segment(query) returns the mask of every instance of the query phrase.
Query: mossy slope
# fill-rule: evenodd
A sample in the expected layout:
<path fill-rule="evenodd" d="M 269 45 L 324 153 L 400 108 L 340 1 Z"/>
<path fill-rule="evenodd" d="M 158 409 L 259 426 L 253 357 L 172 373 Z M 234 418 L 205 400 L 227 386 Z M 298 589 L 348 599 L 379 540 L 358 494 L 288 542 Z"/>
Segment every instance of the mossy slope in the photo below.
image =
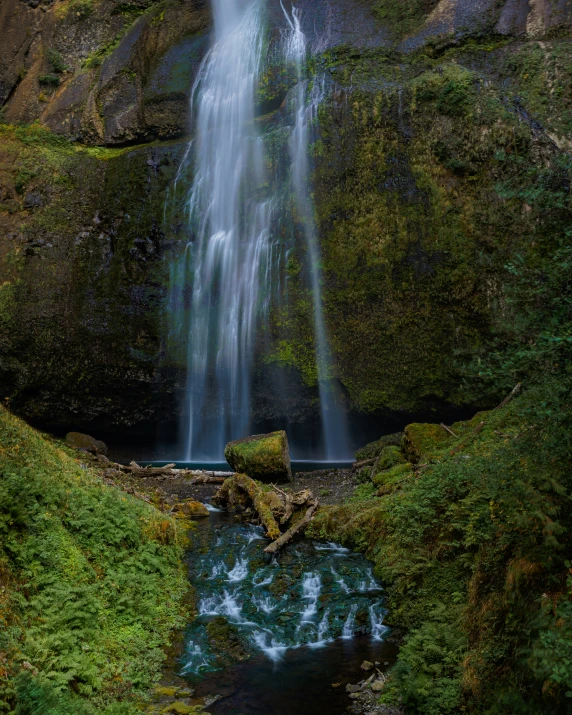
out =
<path fill-rule="evenodd" d="M 572 682 L 569 654 L 572 647 L 572 578 L 570 572 L 572 522 L 569 502 L 572 491 L 569 462 L 572 453 L 570 392 L 561 382 L 552 379 L 529 390 L 507 407 L 478 415 L 470 422 L 453 425 L 454 437 L 438 426 L 427 425 L 423 439 L 425 451 L 421 464 L 404 463 L 374 475 L 373 484 L 363 484 L 347 505 L 321 510 L 311 528 L 314 535 L 331 538 L 360 549 L 375 562 L 377 574 L 387 586 L 388 622 L 406 635 L 391 682 L 383 696 L 385 702 L 402 702 L 410 713 L 429 715 L 464 712 L 495 714 L 519 713 L 532 715 L 569 713 Z M 429 433 L 436 433 L 431 449 Z M 418 424 L 413 431 L 419 434 L 422 426 Z"/>
<path fill-rule="evenodd" d="M 105 484 L 92 468 L 0 407 L 0 705 L 1 712 L 35 713 L 134 713 L 137 700 L 157 681 L 171 630 L 183 624 L 182 602 L 188 587 L 181 559 L 183 537 L 175 523 L 151 506 Z"/>

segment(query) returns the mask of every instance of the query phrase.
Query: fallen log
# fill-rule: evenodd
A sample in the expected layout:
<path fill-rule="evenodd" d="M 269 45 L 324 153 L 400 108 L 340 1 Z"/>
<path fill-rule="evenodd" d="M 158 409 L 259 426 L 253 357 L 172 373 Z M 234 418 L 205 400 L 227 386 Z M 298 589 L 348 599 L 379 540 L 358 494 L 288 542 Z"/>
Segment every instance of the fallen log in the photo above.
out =
<path fill-rule="evenodd" d="M 315 499 L 308 509 L 303 517 L 296 524 L 270 544 L 269 546 L 264 549 L 264 552 L 272 555 L 276 553 L 291 540 L 294 536 L 308 525 L 312 519 L 314 514 L 319 506 L 319 500 Z"/>
<path fill-rule="evenodd" d="M 235 474 L 226 480 L 223 484 L 213 500 L 217 503 L 227 503 L 232 505 L 239 501 L 239 496 L 240 492 L 246 495 L 251 502 L 253 507 L 266 530 L 269 538 L 275 541 L 280 536 L 280 532 L 278 524 L 269 505 L 264 497 L 264 493 L 253 479 L 243 474 Z"/>
<path fill-rule="evenodd" d="M 203 484 L 223 484 L 229 475 L 223 476 L 213 476 L 204 474 L 206 475 L 200 475 L 194 478 L 190 483 L 194 485 Z"/>

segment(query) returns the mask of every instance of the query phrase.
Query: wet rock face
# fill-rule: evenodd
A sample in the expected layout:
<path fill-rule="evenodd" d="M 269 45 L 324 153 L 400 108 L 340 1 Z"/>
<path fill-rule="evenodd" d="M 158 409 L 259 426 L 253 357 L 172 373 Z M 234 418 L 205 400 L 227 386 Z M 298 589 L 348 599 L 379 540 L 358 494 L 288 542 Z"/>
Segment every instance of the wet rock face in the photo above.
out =
<path fill-rule="evenodd" d="M 320 111 L 320 134 L 313 149 L 315 197 L 324 272 L 324 308 L 338 377 L 349 408 L 357 412 L 430 410 L 472 402 L 459 377 L 459 363 L 487 344 L 504 312 L 510 279 L 505 267 L 516 254 L 531 255 L 562 234 L 571 217 L 565 201 L 550 204 L 550 198 L 570 191 L 566 154 L 572 149 L 569 42 L 554 36 L 570 27 L 570 6 L 561 0 L 445 1 L 416 3 L 422 10 L 404 36 L 390 23 L 389 0 L 302 1 L 303 25 L 317 58 L 315 71 L 327 75 L 329 91 Z M 130 3 L 128 13 L 109 0 L 94 3 L 91 11 L 70 12 L 71 5 L 4 0 L 0 6 L 0 97 L 5 121 L 41 121 L 45 127 L 13 127 L 0 135 L 0 384 L 18 412 L 44 425 L 88 431 L 153 430 L 159 421 L 174 433 L 184 401 L 185 348 L 167 343 L 164 316 L 170 262 L 178 247 L 188 241 L 184 193 L 171 190 L 187 143 L 172 138 L 187 131 L 188 90 L 208 43 L 208 9 L 205 2 Z M 263 432 L 285 423 L 307 426 L 319 416 L 311 332 L 311 301 L 303 285 L 304 248 L 296 247 L 282 267 L 289 300 L 271 316 L 269 331 L 259 339 L 252 392 L 253 420 Z M 271 141 L 285 116 L 284 99 L 292 83 L 271 76 L 259 109 Z M 279 2 L 267 4 L 275 39 L 286 22 Z M 97 145 L 91 149 L 58 140 L 61 136 Z M 139 146 L 157 137 L 170 140 Z M 288 386 L 276 395 L 279 380 Z"/>
<path fill-rule="evenodd" d="M 0 103 L 7 101 L 4 111 L 5 118 L 10 122 L 39 120 L 53 131 L 85 142 L 112 145 L 184 134 L 188 128 L 187 106 L 192 77 L 207 47 L 208 10 L 205 1 L 157 3 L 151 0 L 123 4 L 120 11 L 113 0 L 82 4 L 79 10 L 70 2 L 61 3 L 45 12 L 35 11 L 18 0 L 8 0 L 0 11 L 0 32 L 10 39 L 0 48 Z"/>
<path fill-rule="evenodd" d="M 66 436 L 65 440 L 68 445 L 73 448 L 90 452 L 96 454 L 101 454 L 106 455 L 108 451 L 107 445 L 102 441 L 94 438 L 89 435 L 76 432 L 69 432 Z"/>

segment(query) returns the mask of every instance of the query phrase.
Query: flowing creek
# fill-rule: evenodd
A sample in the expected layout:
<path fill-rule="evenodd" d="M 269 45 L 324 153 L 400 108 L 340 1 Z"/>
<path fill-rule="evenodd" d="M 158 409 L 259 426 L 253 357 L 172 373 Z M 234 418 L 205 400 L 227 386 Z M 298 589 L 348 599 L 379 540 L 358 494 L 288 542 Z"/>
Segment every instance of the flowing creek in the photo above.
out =
<path fill-rule="evenodd" d="M 373 576 L 371 565 L 363 556 L 335 544 L 303 540 L 288 546 L 279 556 L 268 562 L 263 552 L 263 528 L 241 523 L 227 513 L 212 511 L 209 519 L 199 522 L 188 557 L 189 576 L 196 590 L 198 616 L 188 628 L 181 663 L 181 674 L 192 683 L 198 696 L 214 692 L 222 698 L 207 709 L 215 715 L 278 715 L 326 712 L 330 715 L 343 714 L 351 701 L 345 691 L 345 685 L 364 677 L 359 665 L 365 660 L 379 663 L 382 671 L 394 660 L 395 648 L 383 640 L 389 629 L 384 624 L 383 590 Z"/>

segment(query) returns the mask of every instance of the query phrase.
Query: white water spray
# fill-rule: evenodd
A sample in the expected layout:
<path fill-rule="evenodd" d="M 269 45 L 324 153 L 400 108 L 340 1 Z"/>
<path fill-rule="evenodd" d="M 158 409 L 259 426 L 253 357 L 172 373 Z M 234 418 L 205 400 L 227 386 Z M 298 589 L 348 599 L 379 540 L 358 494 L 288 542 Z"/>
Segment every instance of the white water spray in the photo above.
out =
<path fill-rule="evenodd" d="M 255 92 L 260 71 L 263 42 L 262 0 L 213 0 L 215 42 L 202 64 L 192 94 L 193 107 L 196 111 L 195 176 L 189 200 L 189 214 L 196 233 L 188 248 L 188 271 L 193 271 L 188 363 L 187 399 L 189 412 L 186 430 L 186 459 L 221 457 L 227 440 L 248 434 L 250 418 L 250 375 L 260 294 L 266 295 L 266 283 L 270 281 L 271 250 L 269 229 L 272 201 L 259 198 L 265 181 L 262 141 L 254 127 Z"/>
<path fill-rule="evenodd" d="M 317 117 L 318 109 L 325 96 L 325 84 L 323 79 L 314 81 L 312 88 L 308 93 L 309 81 L 303 78 L 303 69 L 307 54 L 306 39 L 301 28 L 300 11 L 293 7 L 290 16 L 281 1 L 282 8 L 290 29 L 284 36 L 283 49 L 286 61 L 295 65 L 298 81 L 293 91 L 294 126 L 289 141 L 292 181 L 298 211 L 303 227 L 310 264 L 310 273 L 313 304 L 315 340 L 321 414 L 326 456 L 330 461 L 347 459 L 350 452 L 347 422 L 345 412 L 333 387 L 331 380 L 332 358 L 324 318 L 321 289 L 322 280 L 320 251 L 310 187 L 310 170 L 308 157 L 312 126 Z"/>
<path fill-rule="evenodd" d="M 357 610 L 357 604 L 353 604 L 351 607 L 344 625 L 341 638 L 345 640 L 349 640 L 353 638 L 354 632 L 355 617 Z"/>

